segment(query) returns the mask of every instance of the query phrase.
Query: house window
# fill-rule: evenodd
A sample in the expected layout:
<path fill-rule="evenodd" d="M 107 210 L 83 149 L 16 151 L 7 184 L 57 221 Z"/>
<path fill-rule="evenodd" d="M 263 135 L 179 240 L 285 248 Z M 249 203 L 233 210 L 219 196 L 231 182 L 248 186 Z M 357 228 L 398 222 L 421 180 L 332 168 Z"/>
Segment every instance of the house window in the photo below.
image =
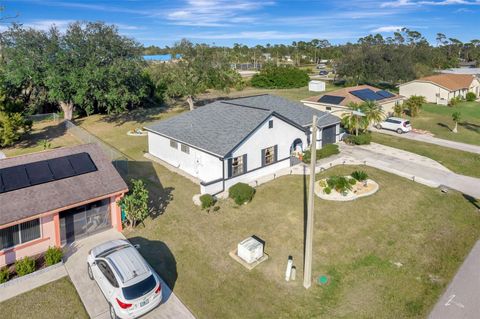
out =
<path fill-rule="evenodd" d="M 270 129 L 273 128 L 273 120 L 270 120 L 268 124 L 268 126 Z"/>
<path fill-rule="evenodd" d="M 36 219 L 30 221 L 19 224 L 0 230 L 0 250 L 10 248 L 15 246 L 21 244 L 40 238 L 41 234 L 40 229 L 40 219 Z"/>
<path fill-rule="evenodd" d="M 262 150 L 262 155 L 263 159 L 262 160 L 263 164 L 262 166 L 268 165 L 276 162 L 277 156 L 277 147 L 275 146 L 273 146 Z"/>
<path fill-rule="evenodd" d="M 326 110 L 331 110 L 332 108 L 330 106 L 326 106 Z"/>
<path fill-rule="evenodd" d="M 181 145 L 181 151 L 187 154 L 191 153 L 190 152 L 190 149 L 188 145 L 182 144 Z"/>
<path fill-rule="evenodd" d="M 240 175 L 244 173 L 244 167 L 243 156 L 241 156 L 233 158 L 232 163 L 232 176 L 235 176 Z"/>
<path fill-rule="evenodd" d="M 178 149 L 178 143 L 174 140 L 170 140 L 170 147 L 177 149 Z"/>

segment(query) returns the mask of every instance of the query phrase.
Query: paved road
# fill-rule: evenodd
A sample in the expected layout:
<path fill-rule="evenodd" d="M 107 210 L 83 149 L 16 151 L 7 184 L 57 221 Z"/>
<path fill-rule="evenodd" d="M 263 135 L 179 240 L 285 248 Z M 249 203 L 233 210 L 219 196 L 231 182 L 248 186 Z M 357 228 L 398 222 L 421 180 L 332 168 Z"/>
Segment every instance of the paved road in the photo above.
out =
<path fill-rule="evenodd" d="M 463 143 L 442 139 L 431 136 L 430 135 L 411 132 L 404 134 L 398 134 L 395 132 L 383 129 L 379 130 L 375 128 L 371 128 L 371 131 L 380 133 L 399 137 L 428 143 L 446 147 L 474 153 L 480 154 L 480 146 Z"/>
<path fill-rule="evenodd" d="M 471 319 L 480 318 L 480 241 L 478 241 L 467 257 L 452 281 L 447 288 L 445 292 L 434 307 L 428 318 L 431 319 Z"/>
<path fill-rule="evenodd" d="M 109 318 L 107 302 L 96 283 L 88 278 L 86 264 L 87 255 L 89 250 L 100 243 L 110 240 L 117 239 L 126 239 L 121 233 L 113 229 L 111 229 L 100 233 L 75 242 L 67 251 L 65 266 L 70 277 L 90 317 L 94 319 L 104 319 Z M 188 309 L 168 287 L 164 282 L 162 288 L 163 301 L 161 305 L 146 315 L 141 318 L 147 319 L 195 319 L 193 315 Z"/>

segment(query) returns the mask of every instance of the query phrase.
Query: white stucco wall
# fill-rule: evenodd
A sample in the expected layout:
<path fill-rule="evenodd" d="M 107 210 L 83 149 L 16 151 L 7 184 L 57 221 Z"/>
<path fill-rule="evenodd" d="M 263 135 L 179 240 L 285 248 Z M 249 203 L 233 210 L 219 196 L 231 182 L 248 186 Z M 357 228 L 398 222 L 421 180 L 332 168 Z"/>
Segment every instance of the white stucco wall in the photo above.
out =
<path fill-rule="evenodd" d="M 433 103 L 445 104 L 445 101 L 449 101 L 453 96 L 452 94 L 449 94 L 449 91 L 443 88 L 432 83 L 424 82 L 410 82 L 412 83 L 407 83 L 399 87 L 399 93 L 407 98 L 408 98 L 414 95 L 420 96 L 424 96 L 428 102 Z"/>
<path fill-rule="evenodd" d="M 219 158 L 194 148 L 190 146 L 190 153 L 188 154 L 181 151 L 181 144 L 179 141 L 177 149 L 170 147 L 170 139 L 148 131 L 148 145 L 149 153 L 168 163 L 173 166 L 183 170 L 187 173 L 203 181 L 210 181 L 222 178 L 222 162 Z"/>

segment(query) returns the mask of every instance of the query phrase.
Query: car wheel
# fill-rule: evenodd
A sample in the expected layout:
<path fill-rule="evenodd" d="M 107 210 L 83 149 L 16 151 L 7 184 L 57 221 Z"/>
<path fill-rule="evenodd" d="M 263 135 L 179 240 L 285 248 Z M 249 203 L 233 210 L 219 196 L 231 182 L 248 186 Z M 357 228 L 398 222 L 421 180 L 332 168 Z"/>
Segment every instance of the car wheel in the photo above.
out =
<path fill-rule="evenodd" d="M 117 316 L 113 307 L 110 303 L 109 306 L 110 309 L 109 310 L 110 318 L 113 319 L 118 319 L 118 316 Z"/>
<path fill-rule="evenodd" d="M 403 133 L 402 129 L 399 128 L 395 131 L 399 134 L 402 134 Z"/>
<path fill-rule="evenodd" d="M 88 275 L 91 280 L 94 280 L 93 273 L 91 267 L 89 263 L 87 263 L 87 271 Z"/>
<path fill-rule="evenodd" d="M 382 130 L 382 126 L 380 124 L 376 124 L 375 127 L 380 130 L 381 128 Z"/>

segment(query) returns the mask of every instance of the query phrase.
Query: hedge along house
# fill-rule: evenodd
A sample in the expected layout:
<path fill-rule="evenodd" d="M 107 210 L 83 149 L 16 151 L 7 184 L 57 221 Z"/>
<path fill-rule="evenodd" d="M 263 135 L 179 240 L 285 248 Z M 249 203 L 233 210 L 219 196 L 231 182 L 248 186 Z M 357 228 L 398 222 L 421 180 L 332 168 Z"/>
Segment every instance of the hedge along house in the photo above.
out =
<path fill-rule="evenodd" d="M 319 118 L 317 125 L 320 130 L 316 144 L 320 147 L 326 144 L 338 142 L 340 133 L 339 118 L 334 116 L 276 96 L 268 95 L 259 95 L 225 101 L 217 101 L 163 121 L 159 121 L 145 128 L 148 132 L 148 146 L 149 154 L 181 170 L 200 182 L 200 193 L 219 194 L 238 182 L 252 183 L 261 177 L 271 175 L 298 162 L 295 155 L 307 148 L 310 142 L 312 118 L 315 113 Z"/>
<path fill-rule="evenodd" d="M 380 105 L 386 116 L 387 115 L 392 114 L 396 104 L 402 104 L 404 99 L 403 96 L 368 85 L 361 85 L 357 86 L 344 88 L 326 93 L 322 95 L 310 97 L 303 100 L 301 102 L 310 107 L 324 111 L 335 112 L 335 115 L 341 117 L 345 114 L 350 112 L 349 103 L 355 103 L 360 104 L 367 101 L 373 101 Z"/>
<path fill-rule="evenodd" d="M 128 191 L 127 186 L 116 170 L 99 147 L 93 144 L 88 144 L 67 148 L 63 148 L 4 159 L 0 160 L 0 267 L 13 263 L 17 260 L 26 256 L 33 256 L 43 253 L 50 246 L 60 247 L 75 240 L 111 227 L 122 230 L 121 211 L 116 202 Z"/>
<path fill-rule="evenodd" d="M 457 97 L 464 98 L 468 92 L 473 92 L 478 97 L 480 94 L 480 81 L 476 76 L 467 74 L 439 74 L 431 76 L 425 77 L 399 85 L 400 94 L 410 98 L 413 95 L 425 97 L 426 101 L 430 103 L 434 103 L 443 105 L 447 105 L 450 100 Z"/>

